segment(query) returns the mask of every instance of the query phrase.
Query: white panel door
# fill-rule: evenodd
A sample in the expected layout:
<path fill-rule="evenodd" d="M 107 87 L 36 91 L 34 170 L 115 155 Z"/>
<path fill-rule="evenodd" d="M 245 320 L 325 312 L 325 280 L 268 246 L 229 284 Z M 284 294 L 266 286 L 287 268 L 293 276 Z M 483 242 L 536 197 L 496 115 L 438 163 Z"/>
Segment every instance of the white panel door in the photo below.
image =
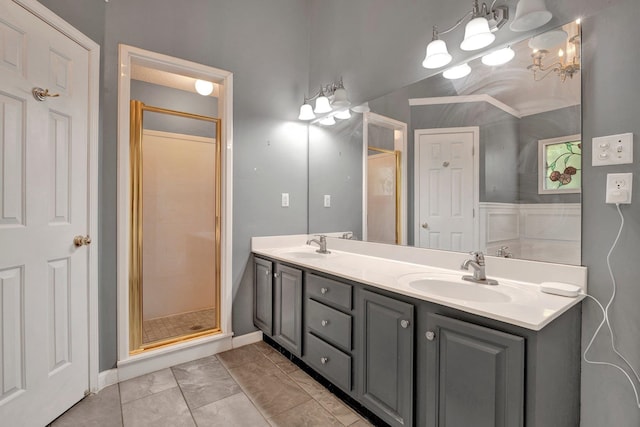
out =
<path fill-rule="evenodd" d="M 87 235 L 88 219 L 88 51 L 12 1 L 0 0 L 0 380 L 0 424 L 10 426 L 39 426 L 47 424 L 83 397 L 88 387 L 88 251 L 84 246 L 76 247 L 73 242 L 75 235 Z M 34 87 L 48 89 L 51 95 L 40 101 L 31 94 Z"/>
<path fill-rule="evenodd" d="M 417 211 L 416 216 L 416 246 L 426 248 L 461 251 L 470 251 L 474 249 L 474 189 L 476 184 L 474 178 L 474 131 L 456 131 L 448 132 L 440 130 L 417 130 L 415 141 L 416 175 L 415 190 Z"/>

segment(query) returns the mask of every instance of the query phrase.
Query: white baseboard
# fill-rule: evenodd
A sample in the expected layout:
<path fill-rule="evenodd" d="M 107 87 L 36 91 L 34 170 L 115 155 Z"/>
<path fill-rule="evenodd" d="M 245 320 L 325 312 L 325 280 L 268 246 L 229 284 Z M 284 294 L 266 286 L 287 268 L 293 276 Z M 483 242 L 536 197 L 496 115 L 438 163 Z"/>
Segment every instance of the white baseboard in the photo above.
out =
<path fill-rule="evenodd" d="M 204 342 L 199 345 L 180 346 L 180 344 L 143 354 L 118 363 L 118 367 L 100 372 L 98 376 L 98 387 L 97 392 L 111 385 L 155 371 L 229 350 L 262 341 L 263 335 L 261 331 L 257 331 L 235 337 L 221 336 L 217 340 Z"/>
<path fill-rule="evenodd" d="M 95 391 L 100 391 L 105 388 L 112 385 L 117 384 L 119 381 L 118 372 L 118 368 L 112 369 L 100 372 L 98 376 L 98 390 Z"/>
<path fill-rule="evenodd" d="M 235 337 L 233 337 L 232 342 L 232 348 L 236 348 L 262 341 L 263 337 L 263 332 L 259 331 L 254 332 Z"/>

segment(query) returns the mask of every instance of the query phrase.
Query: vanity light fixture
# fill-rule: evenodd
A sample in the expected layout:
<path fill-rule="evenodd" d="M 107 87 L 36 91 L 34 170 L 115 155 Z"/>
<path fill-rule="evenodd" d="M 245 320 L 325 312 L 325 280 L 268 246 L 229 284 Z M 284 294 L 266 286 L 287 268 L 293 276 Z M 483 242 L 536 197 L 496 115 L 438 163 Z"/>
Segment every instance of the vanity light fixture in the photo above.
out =
<path fill-rule="evenodd" d="M 470 18 L 465 27 L 464 39 L 460 45 L 461 50 L 470 51 L 481 49 L 491 44 L 495 39 L 495 32 L 499 30 L 508 20 L 508 6 L 492 7 L 489 9 L 485 3 L 479 4 L 478 0 L 473 0 L 472 10 L 468 12 L 452 26 L 442 31 L 438 30 L 437 26 L 433 26 L 432 36 L 432 40 L 428 45 L 426 51 L 426 56 L 423 62 L 423 66 L 430 69 L 439 68 L 444 66 L 451 62 L 452 58 L 447 49 L 446 42 L 438 37 L 456 29 L 465 21 Z"/>
<path fill-rule="evenodd" d="M 351 118 L 351 114 L 349 109 L 347 107 L 346 109 L 339 111 L 333 116 L 338 119 L 343 120 Z"/>
<path fill-rule="evenodd" d="M 443 77 L 449 79 L 458 79 L 466 76 L 471 73 L 471 68 L 467 63 L 463 63 L 463 64 L 456 66 L 446 70 L 442 73 Z"/>
<path fill-rule="evenodd" d="M 210 95 L 213 91 L 214 87 L 213 83 L 208 81 L 197 79 L 195 82 L 195 88 L 198 94 L 203 95 L 201 96 L 206 96 Z"/>
<path fill-rule="evenodd" d="M 316 118 L 316 114 L 325 114 L 330 113 L 337 108 L 342 108 L 351 106 L 348 97 L 347 92 L 343 84 L 342 77 L 338 82 L 334 82 L 324 86 L 321 86 L 318 92 L 312 96 L 304 98 L 304 103 L 300 108 L 299 119 L 308 121 Z M 315 107 L 312 109 L 310 102 L 315 100 Z"/>
<path fill-rule="evenodd" d="M 485 55 L 481 58 L 481 62 L 485 65 L 490 66 L 497 66 L 505 64 L 512 60 L 515 56 L 514 50 L 509 47 L 506 47 L 501 49 L 497 50 Z"/>
<path fill-rule="evenodd" d="M 319 123 L 323 125 L 331 126 L 336 124 L 336 122 L 333 115 L 330 115 L 320 120 Z"/>
<path fill-rule="evenodd" d="M 533 47 L 533 51 L 532 55 L 533 63 L 526 68 L 531 70 L 535 81 L 542 80 L 552 73 L 554 73 L 559 76 L 562 82 L 566 81 L 567 77 L 571 79 L 573 75 L 578 73 L 581 67 L 580 48 L 581 40 L 579 26 L 581 21 L 576 19 L 575 24 L 576 30 L 576 34 L 566 40 L 566 44 L 558 50 L 558 61 L 550 65 L 545 66 L 543 62 L 545 58 L 550 52 L 543 43 L 543 41 L 538 40 L 534 37 L 528 44 Z M 563 30 L 562 33 L 567 34 Z"/>

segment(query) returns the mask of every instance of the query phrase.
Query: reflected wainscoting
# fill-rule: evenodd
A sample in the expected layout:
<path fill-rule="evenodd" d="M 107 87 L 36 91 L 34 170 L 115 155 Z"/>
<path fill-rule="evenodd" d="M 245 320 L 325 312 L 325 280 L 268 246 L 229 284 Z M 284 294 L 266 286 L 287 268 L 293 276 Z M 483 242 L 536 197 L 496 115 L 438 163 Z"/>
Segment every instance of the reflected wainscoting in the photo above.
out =
<path fill-rule="evenodd" d="M 506 251 L 512 254 L 514 258 L 529 259 L 542 261 L 577 265 L 581 265 L 581 203 L 551 203 L 529 204 L 494 203 L 480 203 L 480 246 L 489 255 L 496 255 L 501 247 L 507 246 Z"/>

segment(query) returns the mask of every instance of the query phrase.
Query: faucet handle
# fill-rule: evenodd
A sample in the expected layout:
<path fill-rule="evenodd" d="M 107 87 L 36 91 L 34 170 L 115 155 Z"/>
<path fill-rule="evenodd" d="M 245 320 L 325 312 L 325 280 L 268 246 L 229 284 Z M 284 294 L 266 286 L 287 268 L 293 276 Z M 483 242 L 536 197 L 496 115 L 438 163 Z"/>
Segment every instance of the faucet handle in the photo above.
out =
<path fill-rule="evenodd" d="M 474 261 L 479 265 L 481 266 L 485 265 L 484 255 L 482 251 L 471 251 L 470 254 L 471 255 L 474 257 Z"/>

